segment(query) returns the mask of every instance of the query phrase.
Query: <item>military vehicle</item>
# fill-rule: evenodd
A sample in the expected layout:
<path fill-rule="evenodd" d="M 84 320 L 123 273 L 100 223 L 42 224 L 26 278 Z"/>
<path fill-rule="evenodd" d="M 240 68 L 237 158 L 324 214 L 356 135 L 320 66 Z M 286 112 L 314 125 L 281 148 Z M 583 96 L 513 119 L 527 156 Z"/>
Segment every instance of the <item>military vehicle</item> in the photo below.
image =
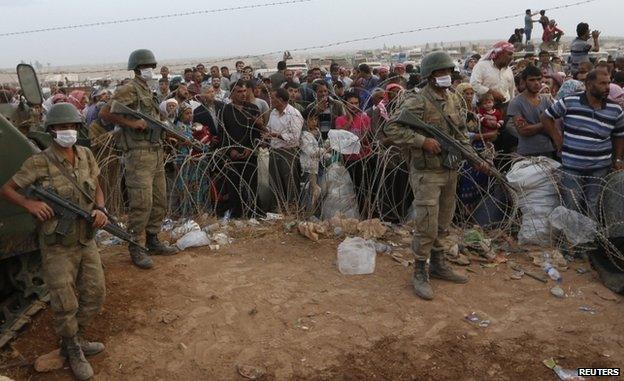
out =
<path fill-rule="evenodd" d="M 24 325 L 28 323 L 34 314 L 45 307 L 47 300 L 47 291 L 39 274 L 40 260 L 35 231 L 37 222 L 26 210 L 0 199 L 0 348 L 17 335 Z M 16 67 L 21 90 L 25 99 L 17 106 L 5 103 L 0 105 L 0 184 L 6 183 L 26 159 L 51 142 L 47 134 L 32 132 L 25 136 L 18 128 L 23 115 L 28 113 L 30 107 L 42 104 L 43 99 L 36 73 L 30 65 L 21 64 Z"/>

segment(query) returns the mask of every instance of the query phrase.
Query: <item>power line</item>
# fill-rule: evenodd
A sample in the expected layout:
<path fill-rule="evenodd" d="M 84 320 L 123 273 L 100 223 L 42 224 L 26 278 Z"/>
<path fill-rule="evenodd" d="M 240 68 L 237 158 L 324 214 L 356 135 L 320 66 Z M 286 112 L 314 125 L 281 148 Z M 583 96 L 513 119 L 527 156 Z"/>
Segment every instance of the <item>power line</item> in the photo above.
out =
<path fill-rule="evenodd" d="M 490 23 L 514 18 L 524 16 L 524 13 L 518 13 L 480 20 L 462 22 L 417 28 L 408 30 L 384 33 L 380 34 L 323 44 L 290 49 L 285 49 L 292 52 L 297 50 L 297 52 L 327 48 L 358 42 L 373 40 L 392 36 L 408 34 L 424 31 L 452 28 L 455 27 L 480 24 Z M 241 55 L 214 59 L 206 63 L 208 65 L 221 62 L 228 61 L 261 57 L 278 54 L 283 52 L 283 50 L 255 54 Z M 117 71 L 126 71 L 122 68 L 116 69 L 108 69 L 77 71 L 68 71 L 44 72 L 40 74 L 90 74 Z M 567 8 L 575 6 L 582 5 L 598 1 L 599 0 L 584 0 L 544 9 L 548 11 Z M 192 65 L 194 62 L 187 62 L 175 65 L 178 66 Z"/>
<path fill-rule="evenodd" d="M 61 26 L 13 32 L 0 33 L 0 37 L 4 37 L 53 31 L 74 29 L 105 25 L 129 23 L 135 22 L 173 18 L 196 15 L 205 14 L 220 13 L 230 11 L 252 9 L 300 3 L 309 2 L 313 0 L 288 0 L 290 1 L 275 2 L 252 5 L 247 5 L 234 7 L 213 9 L 209 10 L 200 10 L 176 13 L 161 15 L 131 18 L 107 21 Z"/>

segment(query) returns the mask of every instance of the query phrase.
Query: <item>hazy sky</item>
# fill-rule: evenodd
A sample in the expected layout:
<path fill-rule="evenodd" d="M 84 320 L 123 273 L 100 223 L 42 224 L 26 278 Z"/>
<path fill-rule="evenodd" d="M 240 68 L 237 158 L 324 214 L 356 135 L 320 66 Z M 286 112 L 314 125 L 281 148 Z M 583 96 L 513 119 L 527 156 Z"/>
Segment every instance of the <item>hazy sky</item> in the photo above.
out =
<path fill-rule="evenodd" d="M 0 37 L 0 67 L 13 68 L 20 60 L 63 65 L 67 64 L 124 62 L 132 50 L 139 48 L 151 48 L 159 59 L 232 56 L 290 49 L 415 28 L 490 18 L 524 12 L 526 8 L 552 7 L 572 3 L 579 0 L 525 1 L 495 0 L 313 0 L 307 3 L 193 16 L 12 36 Z M 165 0 L 118 0 L 96 1 L 72 0 L 0 0 L 0 11 L 3 21 L 0 26 L 0 33 L 128 18 L 265 3 L 278 0 L 203 1 L 188 2 Z M 507 39 L 515 27 L 522 27 L 523 19 L 516 19 L 387 37 L 381 39 L 339 46 L 340 49 L 379 47 L 384 43 L 405 45 L 471 39 Z M 582 20 L 609 36 L 624 36 L 624 24 L 621 20 L 624 9 L 624 0 L 597 0 L 592 3 L 549 12 L 550 18 L 555 18 L 568 35 L 574 35 L 575 25 Z M 540 38 L 542 27 L 536 24 L 534 31 Z"/>

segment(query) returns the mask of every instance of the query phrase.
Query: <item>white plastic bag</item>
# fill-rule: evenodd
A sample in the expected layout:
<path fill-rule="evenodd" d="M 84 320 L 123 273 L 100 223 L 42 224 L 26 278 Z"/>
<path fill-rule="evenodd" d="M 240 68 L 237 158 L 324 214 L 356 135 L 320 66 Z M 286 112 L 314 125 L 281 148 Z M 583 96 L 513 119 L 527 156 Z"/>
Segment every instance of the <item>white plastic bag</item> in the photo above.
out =
<path fill-rule="evenodd" d="M 348 172 L 343 164 L 337 162 L 330 165 L 326 173 L 323 188 L 325 192 L 321 213 L 321 219 L 326 220 L 330 219 L 335 216 L 340 216 L 344 218 L 351 218 L 360 219 L 357 200 L 352 181 Z"/>
<path fill-rule="evenodd" d="M 338 268 L 341 273 L 347 275 L 356 275 L 369 274 L 373 273 L 375 269 L 376 249 L 373 242 L 359 237 L 354 237 L 352 238 L 346 238 L 338 247 L 337 260 L 338 258 Z"/>
<path fill-rule="evenodd" d="M 358 136 L 348 131 L 344 130 L 335 130 L 333 129 L 328 132 L 328 137 L 330 144 L 331 149 L 336 151 L 342 154 L 358 154 L 361 148 L 360 141 Z"/>
<path fill-rule="evenodd" d="M 199 230 L 194 230 L 187 233 L 183 236 L 176 242 L 176 246 L 181 250 L 185 250 L 186 248 L 195 247 L 205 246 L 210 244 L 210 240 L 206 232 Z"/>
<path fill-rule="evenodd" d="M 563 206 L 559 206 L 553 210 L 549 217 L 549 221 L 553 229 L 564 234 L 568 242 L 574 246 L 593 241 L 596 233 L 597 223 L 590 218 L 573 210 L 568 209 Z"/>
<path fill-rule="evenodd" d="M 535 244 L 545 246 L 551 245 L 550 226 L 548 216 L 560 203 L 553 171 L 561 165 L 552 159 L 541 157 L 518 161 L 514 164 L 506 176 L 510 184 L 518 194 L 518 201 L 522 214 L 522 223 L 518 235 L 518 244 Z"/>
<path fill-rule="evenodd" d="M 212 237 L 212 241 L 213 241 L 218 245 L 223 246 L 232 243 L 232 240 L 227 234 L 223 233 L 217 233 Z"/>
<path fill-rule="evenodd" d="M 177 240 L 188 233 L 192 231 L 201 230 L 200 226 L 193 220 L 191 219 L 186 221 L 181 225 L 173 229 L 170 234 L 172 240 Z"/>

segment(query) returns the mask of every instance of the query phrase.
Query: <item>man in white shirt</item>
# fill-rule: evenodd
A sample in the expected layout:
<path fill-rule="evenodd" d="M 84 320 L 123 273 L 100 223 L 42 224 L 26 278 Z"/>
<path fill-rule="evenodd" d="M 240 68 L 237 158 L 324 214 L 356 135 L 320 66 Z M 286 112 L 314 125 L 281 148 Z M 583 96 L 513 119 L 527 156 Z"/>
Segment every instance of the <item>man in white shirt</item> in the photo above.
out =
<path fill-rule="evenodd" d="M 515 84 L 513 72 L 509 66 L 513 59 L 513 55 L 515 50 L 513 44 L 501 41 L 494 44 L 493 48 L 481 59 L 477 63 L 474 67 L 470 79 L 470 83 L 474 90 L 478 99 L 486 94 L 491 94 L 494 99 L 495 107 L 501 111 L 503 120 L 506 120 L 508 103 L 515 97 Z M 499 135 L 494 144 L 497 151 L 502 151 L 506 153 L 514 152 L 518 143 L 517 132 L 512 128 L 508 128 L 505 123 L 499 131 Z"/>
<path fill-rule="evenodd" d="M 271 188 L 276 199 L 273 207 L 279 206 L 284 209 L 290 204 L 295 203 L 298 199 L 300 183 L 298 150 L 304 119 L 299 111 L 289 104 L 289 95 L 287 89 L 279 88 L 271 91 L 271 102 L 274 107 L 270 114 L 268 123 L 266 136 L 270 141 L 271 149 L 269 167 Z"/>
<path fill-rule="evenodd" d="M 470 79 L 470 83 L 476 93 L 479 97 L 487 93 L 491 93 L 497 106 L 505 106 L 514 96 L 515 86 L 514 78 L 512 70 L 509 66 L 513 59 L 514 48 L 513 44 L 506 42 L 499 42 L 494 45 L 492 50 L 474 66 Z"/>

